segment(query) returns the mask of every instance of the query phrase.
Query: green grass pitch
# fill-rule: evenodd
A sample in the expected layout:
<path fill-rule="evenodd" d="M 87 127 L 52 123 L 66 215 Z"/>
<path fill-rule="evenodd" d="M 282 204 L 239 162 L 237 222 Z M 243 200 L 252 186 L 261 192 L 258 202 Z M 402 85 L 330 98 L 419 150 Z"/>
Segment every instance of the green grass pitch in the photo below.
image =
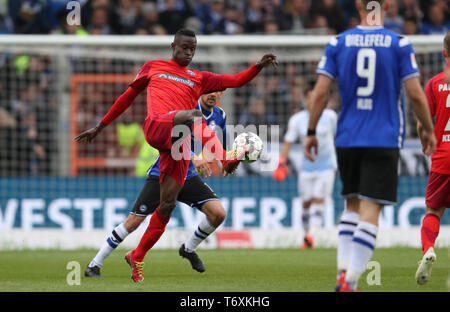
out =
<path fill-rule="evenodd" d="M 97 251 L 84 249 L 70 251 L 50 250 L 0 251 L 0 292 L 24 291 L 28 292 L 67 291 L 128 292 L 132 291 L 161 292 L 322 292 L 333 291 L 336 273 L 335 265 L 336 249 L 293 250 L 199 250 L 199 254 L 206 266 L 206 272 L 200 273 L 193 270 L 187 260 L 180 257 L 177 250 L 153 250 L 146 256 L 144 272 L 145 280 L 142 284 L 134 284 L 130 278 L 130 270 L 123 257 L 127 250 L 118 249 L 106 260 L 102 269 L 102 278 L 86 278 L 83 274 L 84 268 Z M 359 285 L 364 292 L 387 292 L 448 291 L 446 283 L 450 273 L 449 249 L 437 249 L 437 261 L 433 267 L 432 278 L 424 287 L 416 285 L 414 275 L 422 252 L 418 249 L 406 248 L 376 249 L 372 260 L 380 262 L 381 285 L 367 285 L 367 272 L 362 278 Z M 66 266 L 69 261 L 78 261 L 81 267 L 81 285 L 68 286 L 67 281 L 69 271 Z"/>

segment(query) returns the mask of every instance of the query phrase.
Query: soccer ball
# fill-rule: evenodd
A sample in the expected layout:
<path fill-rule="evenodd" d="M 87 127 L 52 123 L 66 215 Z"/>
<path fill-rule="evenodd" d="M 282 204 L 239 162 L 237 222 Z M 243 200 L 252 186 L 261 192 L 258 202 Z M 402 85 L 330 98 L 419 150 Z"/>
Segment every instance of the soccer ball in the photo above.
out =
<path fill-rule="evenodd" d="M 250 132 L 244 132 L 239 134 L 234 141 L 233 146 L 233 150 L 239 154 L 242 150 L 246 149 L 249 151 L 245 155 L 242 161 L 246 163 L 251 163 L 259 159 L 263 148 L 263 143 L 259 136 L 254 133 Z"/>

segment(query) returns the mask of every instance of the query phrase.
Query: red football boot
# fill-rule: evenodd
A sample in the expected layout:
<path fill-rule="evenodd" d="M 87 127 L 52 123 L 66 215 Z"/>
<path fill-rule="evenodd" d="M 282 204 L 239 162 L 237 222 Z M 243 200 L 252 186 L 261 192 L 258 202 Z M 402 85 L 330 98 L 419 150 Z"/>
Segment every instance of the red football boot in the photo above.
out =
<path fill-rule="evenodd" d="M 244 157 L 247 152 L 247 150 L 243 150 L 238 154 L 235 153 L 237 152 L 232 152 L 232 156 L 222 161 L 222 167 L 226 174 L 233 174 L 234 172 L 237 168 L 240 162 Z M 228 155 L 229 151 L 227 154 Z"/>
<path fill-rule="evenodd" d="M 126 261 L 130 266 L 132 270 L 132 272 L 131 277 L 134 282 L 142 282 L 144 279 L 143 272 L 144 262 L 140 262 L 134 261 L 132 255 L 132 250 L 125 255 L 125 259 Z"/>
<path fill-rule="evenodd" d="M 335 291 L 338 292 L 339 292 L 342 286 L 345 282 L 346 271 L 341 271 L 336 282 Z"/>
<path fill-rule="evenodd" d="M 314 240 L 312 235 L 308 234 L 304 236 L 304 242 L 302 246 L 301 245 L 301 249 L 306 249 L 310 248 L 312 249 L 314 245 Z"/>
<path fill-rule="evenodd" d="M 351 289 L 346 281 L 344 281 L 344 282 L 340 288 L 338 292 L 359 292 L 361 291 L 360 288 L 358 288 L 355 290 L 353 290 Z"/>

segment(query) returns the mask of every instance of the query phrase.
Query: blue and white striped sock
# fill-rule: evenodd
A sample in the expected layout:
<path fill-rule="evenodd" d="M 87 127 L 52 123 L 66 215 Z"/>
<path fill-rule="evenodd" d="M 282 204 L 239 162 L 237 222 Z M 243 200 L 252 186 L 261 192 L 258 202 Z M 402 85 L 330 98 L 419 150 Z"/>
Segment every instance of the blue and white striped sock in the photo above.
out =
<path fill-rule="evenodd" d="M 96 255 L 89 265 L 91 267 L 96 266 L 101 267 L 104 261 L 117 247 L 126 237 L 129 233 L 122 222 L 112 231 L 110 236 L 109 236 Z"/>
<path fill-rule="evenodd" d="M 378 229 L 376 225 L 367 222 L 361 221 L 358 225 L 354 233 L 352 243 L 351 256 L 346 276 L 346 280 L 352 289 L 356 289 L 358 281 L 360 277 L 365 271 L 368 263 L 373 254 L 375 246 Z"/>
<path fill-rule="evenodd" d="M 216 227 L 210 224 L 205 215 L 202 220 L 193 234 L 185 243 L 185 249 L 187 252 L 191 252 L 195 251 L 199 244 L 206 239 L 209 235 L 215 231 Z"/>
<path fill-rule="evenodd" d="M 338 227 L 338 239 L 337 256 L 337 260 L 338 276 L 341 271 L 346 271 L 348 267 L 350 261 L 351 251 L 351 246 L 354 233 L 359 221 L 359 214 L 355 212 L 351 211 L 344 211 L 341 217 Z"/>

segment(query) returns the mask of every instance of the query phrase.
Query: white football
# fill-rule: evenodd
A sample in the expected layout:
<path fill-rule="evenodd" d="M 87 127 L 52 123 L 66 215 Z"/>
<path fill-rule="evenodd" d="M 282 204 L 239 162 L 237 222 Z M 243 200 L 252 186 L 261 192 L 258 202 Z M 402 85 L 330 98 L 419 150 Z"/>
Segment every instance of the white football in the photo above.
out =
<path fill-rule="evenodd" d="M 245 149 L 248 151 L 243 158 L 243 162 L 247 163 L 251 163 L 259 159 L 261 155 L 263 148 L 263 143 L 259 136 L 254 133 L 250 132 L 244 132 L 239 134 L 234 141 L 233 146 L 233 151 L 236 151 L 238 154 Z"/>

